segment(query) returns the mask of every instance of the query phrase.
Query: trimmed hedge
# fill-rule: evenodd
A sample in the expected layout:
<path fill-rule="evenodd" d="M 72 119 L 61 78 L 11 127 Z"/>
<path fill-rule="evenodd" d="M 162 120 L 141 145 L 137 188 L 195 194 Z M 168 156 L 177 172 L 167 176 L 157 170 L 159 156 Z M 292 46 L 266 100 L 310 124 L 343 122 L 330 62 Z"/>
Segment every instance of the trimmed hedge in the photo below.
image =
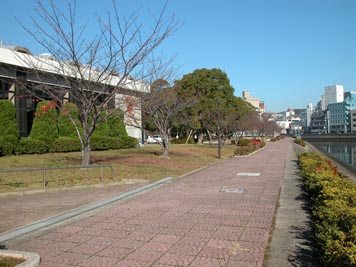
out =
<path fill-rule="evenodd" d="M 93 136 L 91 139 L 91 148 L 93 151 L 98 150 L 119 149 L 133 148 L 137 145 L 138 141 L 136 138 L 131 137 L 127 136 L 128 137 L 119 138 L 100 136 Z"/>
<path fill-rule="evenodd" d="M 261 140 L 255 139 L 239 139 L 238 145 L 234 153 L 235 156 L 242 156 L 247 155 L 265 146 L 265 142 Z"/>
<path fill-rule="evenodd" d="M 35 139 L 27 138 L 21 138 L 19 144 L 16 148 L 15 153 L 18 154 L 43 154 L 48 152 L 49 150 L 49 144 L 43 141 Z"/>
<path fill-rule="evenodd" d="M 171 140 L 171 144 L 186 144 L 186 140 L 188 139 L 185 138 L 181 138 L 177 139 L 173 139 Z M 194 138 L 190 138 L 188 141 L 188 144 L 195 144 Z"/>
<path fill-rule="evenodd" d="M 37 105 L 35 118 L 34 120 L 29 138 L 39 140 L 44 142 L 50 144 L 59 137 L 58 129 L 57 124 L 57 117 L 58 115 L 55 106 L 54 102 L 42 101 Z"/>
<path fill-rule="evenodd" d="M 65 103 L 61 110 L 61 111 L 58 117 L 57 124 L 58 124 L 59 136 L 66 137 L 78 138 L 76 130 L 71 120 L 70 121 L 69 115 L 75 120 L 77 125 L 80 125 L 80 122 L 78 118 L 79 114 L 78 106 L 72 103 Z"/>
<path fill-rule="evenodd" d="M 294 141 L 295 143 L 301 146 L 305 147 L 306 146 L 305 141 L 301 139 L 296 139 L 295 137 Z"/>
<path fill-rule="evenodd" d="M 19 134 L 16 119 L 16 113 L 14 104 L 8 100 L 0 100 L 0 122 L 1 120 L 0 127 L 0 156 L 8 155 L 13 154 L 16 146 L 17 146 L 19 138 L 18 139 Z"/>
<path fill-rule="evenodd" d="M 251 139 L 240 138 L 238 141 L 237 145 L 242 146 L 247 146 L 251 141 Z"/>
<path fill-rule="evenodd" d="M 80 151 L 81 149 L 81 145 L 79 139 L 77 138 L 65 137 L 61 136 L 55 140 L 54 141 L 51 145 L 50 152 L 69 152 Z"/>
<path fill-rule="evenodd" d="M 325 266 L 356 266 L 356 185 L 347 179 L 337 171 L 337 167 L 318 154 L 314 153 L 304 153 L 299 155 L 299 163 L 301 170 L 301 175 L 304 181 L 305 188 L 312 202 L 312 209 L 313 221 L 315 225 L 316 236 L 321 254 L 321 259 Z"/>
<path fill-rule="evenodd" d="M 16 120 L 16 114 L 14 105 L 9 101 L 0 100 L 0 134 L 0 156 L 12 154 L 40 154 L 49 152 L 69 152 L 81 150 L 81 145 L 74 127 L 68 116 L 69 114 L 80 124 L 78 117 L 79 112 L 77 106 L 72 103 L 67 103 L 61 108 L 59 113 L 55 102 L 42 101 L 37 105 L 35 117 L 31 132 L 29 138 L 22 138 L 19 142 L 18 135 L 18 130 Z M 135 147 L 138 143 L 137 139 L 128 136 L 123 122 L 124 116 L 122 110 L 114 110 L 114 116 L 110 118 L 96 129 L 91 139 L 92 150 L 101 150 L 131 148 Z"/>

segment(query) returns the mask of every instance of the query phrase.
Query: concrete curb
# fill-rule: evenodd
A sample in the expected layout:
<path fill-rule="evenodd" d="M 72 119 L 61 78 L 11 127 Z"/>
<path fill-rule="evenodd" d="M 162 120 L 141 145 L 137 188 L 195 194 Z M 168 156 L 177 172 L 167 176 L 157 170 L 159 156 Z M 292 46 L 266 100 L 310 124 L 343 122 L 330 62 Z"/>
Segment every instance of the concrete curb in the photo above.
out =
<path fill-rule="evenodd" d="M 9 250 L 0 250 L 0 256 L 4 257 L 8 257 L 22 260 L 26 260 L 25 261 L 15 266 L 18 267 L 35 267 L 39 266 L 40 262 L 40 257 L 38 254 L 34 253 L 17 251 Z"/>
<path fill-rule="evenodd" d="M 48 218 L 44 220 L 28 225 L 19 228 L 13 231 L 4 234 L 0 236 L 0 242 L 4 242 L 15 238 L 49 226 L 66 220 L 82 214 L 96 209 L 107 205 L 117 201 L 123 200 L 153 188 L 161 184 L 171 181 L 174 177 L 167 177 L 151 183 L 150 183 L 134 189 L 128 191 L 100 201 L 93 203 L 84 206 L 62 214 Z"/>

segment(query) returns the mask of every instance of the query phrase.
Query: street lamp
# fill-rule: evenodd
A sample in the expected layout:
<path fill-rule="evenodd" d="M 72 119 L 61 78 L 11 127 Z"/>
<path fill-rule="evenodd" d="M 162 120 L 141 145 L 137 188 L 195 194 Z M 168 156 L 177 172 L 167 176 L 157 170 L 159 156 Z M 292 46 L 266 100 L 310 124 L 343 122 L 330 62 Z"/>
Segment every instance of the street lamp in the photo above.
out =
<path fill-rule="evenodd" d="M 217 111 L 218 123 L 217 127 L 218 141 L 218 156 L 216 157 L 221 158 L 221 134 L 220 123 L 221 119 L 220 104 L 220 99 L 219 97 L 216 99 L 217 103 Z"/>

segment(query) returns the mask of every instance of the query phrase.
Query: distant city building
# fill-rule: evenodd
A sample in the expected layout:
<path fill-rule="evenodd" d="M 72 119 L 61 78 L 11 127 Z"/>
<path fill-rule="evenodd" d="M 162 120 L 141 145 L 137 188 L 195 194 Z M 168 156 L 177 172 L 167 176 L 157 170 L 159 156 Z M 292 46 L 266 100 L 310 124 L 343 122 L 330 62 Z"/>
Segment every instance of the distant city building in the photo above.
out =
<path fill-rule="evenodd" d="M 351 120 L 352 122 L 350 111 L 356 109 L 356 92 L 345 92 L 344 97 L 344 101 L 337 103 L 332 103 L 328 105 L 328 109 L 327 124 L 329 125 L 328 130 L 329 133 L 348 133 L 352 131 Z"/>
<path fill-rule="evenodd" d="M 325 133 L 327 132 L 326 125 L 326 113 L 320 109 L 316 109 L 312 114 L 311 116 L 310 129 L 310 133 L 315 134 Z"/>
<path fill-rule="evenodd" d="M 356 109 L 352 110 L 350 110 L 350 119 L 351 133 L 356 133 Z"/>
<path fill-rule="evenodd" d="M 282 129 L 280 133 L 289 134 L 298 134 L 302 132 L 303 125 L 303 121 L 300 116 L 295 114 L 294 110 L 289 108 L 287 111 L 282 112 L 278 114 L 276 121 L 277 125 Z"/>
<path fill-rule="evenodd" d="M 323 111 L 325 111 L 330 103 L 339 103 L 344 101 L 344 89 L 342 85 L 333 85 L 331 86 L 326 86 L 324 90 L 324 94 L 322 98 L 322 107 Z"/>
<path fill-rule="evenodd" d="M 314 110 L 312 103 L 310 103 L 307 105 L 306 112 L 306 127 L 310 127 L 311 120 L 311 116 Z"/>
<path fill-rule="evenodd" d="M 244 91 L 243 90 L 242 95 L 243 100 L 244 100 L 249 103 L 255 107 L 257 111 L 262 112 L 264 112 L 265 108 L 264 102 L 259 100 L 259 98 L 254 98 L 250 96 L 250 92 L 248 91 Z"/>

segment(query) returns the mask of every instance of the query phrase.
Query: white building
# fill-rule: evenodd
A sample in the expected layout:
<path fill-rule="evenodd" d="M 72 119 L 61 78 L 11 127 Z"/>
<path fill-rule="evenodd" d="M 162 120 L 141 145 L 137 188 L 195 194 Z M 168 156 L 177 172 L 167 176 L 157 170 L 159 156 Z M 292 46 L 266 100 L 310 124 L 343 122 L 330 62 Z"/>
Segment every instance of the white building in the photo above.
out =
<path fill-rule="evenodd" d="M 335 103 L 339 103 L 344 101 L 344 89 L 342 85 L 334 85 L 330 86 L 326 86 L 324 89 L 324 94 L 322 98 L 322 108 L 324 112 L 327 108 L 329 103 L 330 104 Z"/>
<path fill-rule="evenodd" d="M 34 96 L 30 92 L 35 91 L 38 93 L 44 85 L 51 88 L 67 88 L 72 85 L 68 81 L 79 79 L 83 79 L 96 85 L 95 90 L 103 94 L 104 90 L 115 90 L 115 99 L 107 103 L 110 107 L 123 109 L 125 114 L 124 120 L 126 125 L 126 130 L 129 135 L 138 139 L 142 137 L 141 105 L 140 96 L 145 93 L 149 93 L 150 89 L 145 83 L 129 78 L 123 78 L 110 73 L 103 75 L 92 66 L 76 63 L 80 65 L 82 73 L 78 73 L 77 68 L 72 66 L 67 62 L 56 60 L 48 54 L 43 54 L 36 56 L 32 55 L 28 49 L 21 47 L 0 47 L 0 99 L 4 99 L 12 101 L 16 108 L 16 116 L 18 124 L 20 137 L 25 137 L 29 135 L 32 123 L 36 109 L 37 101 L 34 101 Z M 71 93 L 63 95 L 65 99 L 71 101 Z M 47 95 L 43 95 L 42 99 L 50 100 Z M 117 87 L 121 80 L 119 91 Z"/>
<path fill-rule="evenodd" d="M 311 120 L 311 116 L 314 110 L 312 103 L 310 103 L 307 105 L 306 112 L 306 126 L 309 127 L 310 127 Z"/>

